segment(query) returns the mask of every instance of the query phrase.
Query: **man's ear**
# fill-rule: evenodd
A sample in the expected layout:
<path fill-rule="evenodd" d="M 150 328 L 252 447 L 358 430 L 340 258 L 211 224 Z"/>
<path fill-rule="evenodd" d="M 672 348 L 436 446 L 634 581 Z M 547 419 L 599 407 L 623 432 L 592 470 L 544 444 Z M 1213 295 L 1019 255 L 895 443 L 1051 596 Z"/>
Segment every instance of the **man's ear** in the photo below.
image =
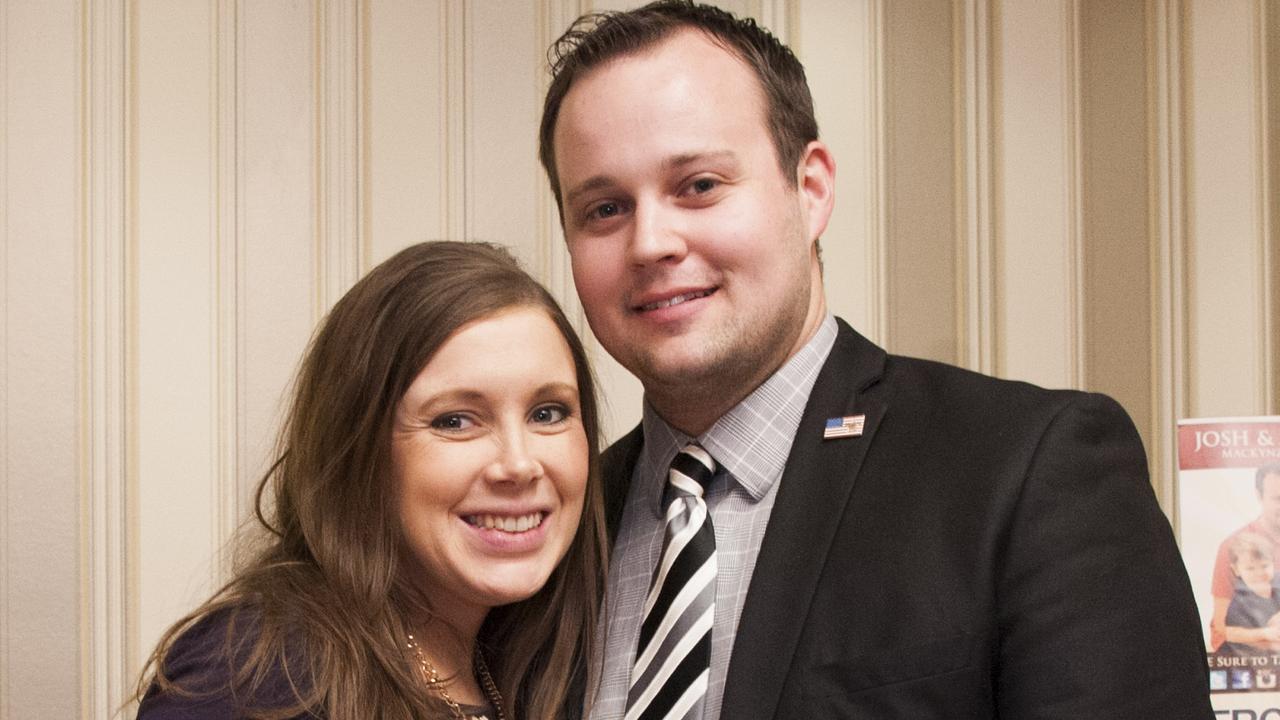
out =
<path fill-rule="evenodd" d="M 834 206 L 835 161 L 828 147 L 821 141 L 813 140 L 805 148 L 797 168 L 797 185 L 808 225 L 809 241 L 813 242 L 821 236 L 825 230 Z"/>

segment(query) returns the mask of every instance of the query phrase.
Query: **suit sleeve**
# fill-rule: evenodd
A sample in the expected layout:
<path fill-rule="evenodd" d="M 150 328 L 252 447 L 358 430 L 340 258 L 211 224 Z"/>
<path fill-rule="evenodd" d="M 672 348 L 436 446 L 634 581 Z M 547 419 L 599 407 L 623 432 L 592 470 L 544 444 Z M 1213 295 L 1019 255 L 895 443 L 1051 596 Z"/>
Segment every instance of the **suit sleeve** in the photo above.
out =
<path fill-rule="evenodd" d="M 997 576 L 999 638 L 995 679 L 1000 718 L 1149 718 L 1205 720 L 1211 718 L 1204 644 L 1190 584 L 1169 524 L 1152 493 L 1141 443 L 1129 419 L 1114 401 L 1099 395 L 1079 395 L 1050 420 L 1031 458 L 1006 541 L 1005 561 Z"/>

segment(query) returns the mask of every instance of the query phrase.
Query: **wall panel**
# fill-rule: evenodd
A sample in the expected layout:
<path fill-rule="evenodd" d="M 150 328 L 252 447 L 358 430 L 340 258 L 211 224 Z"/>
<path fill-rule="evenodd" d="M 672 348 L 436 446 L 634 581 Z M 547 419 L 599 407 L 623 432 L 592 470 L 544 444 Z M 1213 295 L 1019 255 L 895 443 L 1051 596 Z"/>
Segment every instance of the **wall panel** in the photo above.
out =
<path fill-rule="evenodd" d="M 326 270 L 321 257 L 335 242 L 322 234 L 321 136 L 318 22 L 314 5 L 306 2 L 280 3 L 239 2 L 237 13 L 235 114 L 232 136 L 235 146 L 236 207 L 236 393 L 238 401 L 237 480 L 243 518 L 247 513 L 248 495 L 268 465 L 287 385 L 323 306 Z M 336 236 L 352 232 L 348 224 L 333 229 Z M 345 192 L 341 182 L 335 192 Z"/>
<path fill-rule="evenodd" d="M 80 610 L 79 501 L 79 445 L 80 403 L 77 360 L 81 347 L 77 324 L 79 309 L 80 160 L 81 20 L 76 2 L 7 2 L 0 5 L 0 163 L 0 296 L 4 305 L 0 317 L 0 439 L 4 459 L 0 471 L 0 607 L 0 719 L 76 717 L 81 713 Z"/>
<path fill-rule="evenodd" d="M 1187 4 L 1187 151 L 1188 273 L 1190 413 L 1197 416 L 1237 416 L 1262 412 L 1266 406 L 1264 354 L 1269 330 L 1266 324 L 1264 284 L 1266 241 L 1262 220 L 1262 184 L 1265 173 L 1260 140 L 1264 120 L 1258 91 L 1262 71 L 1256 5 L 1252 0 L 1190 0 Z"/>
<path fill-rule="evenodd" d="M 956 103 L 953 10 L 949 5 L 925 0 L 896 1 L 885 4 L 885 118 L 886 190 L 884 200 L 886 220 L 886 312 L 885 346 L 894 352 L 954 363 L 959 361 L 958 242 L 956 235 L 956 136 L 951 108 Z"/>
<path fill-rule="evenodd" d="M 836 208 L 822 241 L 828 307 L 872 340 L 880 340 L 887 324 L 884 299 L 886 243 L 883 199 L 886 185 L 882 136 L 883 111 L 883 4 L 878 0 L 848 2 L 820 0 L 805 2 L 793 29 L 795 48 L 806 69 L 814 99 L 819 129 L 836 158 Z"/>
<path fill-rule="evenodd" d="M 214 73 L 216 19 L 211 4 L 140 2 L 136 9 L 134 74 L 136 87 L 133 121 L 137 135 L 132 145 L 136 256 L 130 269 L 135 296 L 137 433 L 131 444 L 136 451 L 138 599 L 137 614 L 139 645 L 149 649 L 166 626 L 209 593 L 218 577 L 216 555 L 221 537 L 214 512 L 220 498 L 212 440 L 217 430 L 211 407 L 217 362 L 215 347 L 215 275 L 210 263 L 215 247 L 216 188 L 213 146 L 217 117 L 211 84 Z"/>
<path fill-rule="evenodd" d="M 373 263 L 386 258 L 402 246 L 416 241 L 445 238 L 449 232 L 447 203 L 449 179 L 444 170 L 446 112 L 451 100 L 446 93 L 446 76 L 450 63 L 442 6 L 440 2 L 406 3 L 376 0 L 369 3 L 370 44 L 367 69 L 369 90 L 368 135 L 367 215 Z"/>
<path fill-rule="evenodd" d="M 997 64 L 999 96 L 996 118 L 998 135 L 996 209 L 998 246 L 995 264 L 999 348 L 996 372 L 1001 376 L 1027 380 L 1051 387 L 1077 387 L 1082 379 L 1080 258 L 1078 120 L 1077 116 L 1078 50 L 1077 2 L 1071 0 L 1048 3 L 998 2 Z"/>
<path fill-rule="evenodd" d="M 1147 56 L 1145 43 L 1146 17 L 1142 4 L 1089 0 L 1081 3 L 1081 97 L 1082 211 L 1084 306 L 1084 387 L 1112 395 L 1128 410 L 1149 448 L 1155 423 L 1152 393 L 1154 377 L 1150 361 L 1152 348 L 1151 267 L 1148 220 Z"/>
<path fill-rule="evenodd" d="M 526 267 L 535 267 L 538 249 L 538 227 L 529 220 L 538 216 L 539 188 L 547 183 L 538 160 L 536 131 L 512 132 L 512 128 L 536 129 L 541 113 L 541 76 L 544 68 L 536 61 L 546 48 L 538 34 L 538 9 L 535 3 L 503 4 L 477 3 L 471 7 L 466 43 L 470 50 L 466 94 L 469 112 L 465 132 L 468 139 L 467 208 L 470 237 L 514 246 Z M 489 28 L 505 28 L 501 31 L 476 31 Z"/>

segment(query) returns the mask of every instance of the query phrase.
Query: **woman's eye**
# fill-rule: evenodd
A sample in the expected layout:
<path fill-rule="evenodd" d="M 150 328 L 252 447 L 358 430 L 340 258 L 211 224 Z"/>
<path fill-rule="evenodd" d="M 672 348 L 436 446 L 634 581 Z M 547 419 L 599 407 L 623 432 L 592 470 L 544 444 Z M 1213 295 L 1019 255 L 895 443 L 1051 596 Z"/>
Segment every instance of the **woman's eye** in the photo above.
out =
<path fill-rule="evenodd" d="M 568 412 L 565 407 L 557 405 L 541 406 L 534 410 L 531 416 L 532 421 L 539 424 L 554 424 L 564 421 L 568 416 Z"/>
<path fill-rule="evenodd" d="M 473 421 L 464 415 L 456 413 L 439 416 L 431 421 L 431 426 L 436 429 L 451 431 L 459 431 L 468 429 L 474 425 Z"/>

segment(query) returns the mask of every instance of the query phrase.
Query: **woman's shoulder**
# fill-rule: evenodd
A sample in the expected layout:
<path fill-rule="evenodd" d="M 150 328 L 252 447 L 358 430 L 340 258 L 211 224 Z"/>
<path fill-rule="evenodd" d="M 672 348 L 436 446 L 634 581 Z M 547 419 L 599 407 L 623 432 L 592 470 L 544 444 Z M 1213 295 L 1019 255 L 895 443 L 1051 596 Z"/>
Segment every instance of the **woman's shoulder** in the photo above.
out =
<path fill-rule="evenodd" d="M 288 643 L 282 652 L 258 661 L 260 667 L 250 668 L 263 631 L 260 611 L 250 606 L 238 606 L 214 611 L 199 619 L 176 638 L 157 665 L 157 672 L 164 676 L 163 682 L 153 678 L 139 708 L 138 720 L 210 720 L 242 717 L 248 709 L 281 709 L 297 705 L 299 695 L 306 687 L 301 668 L 305 667 L 295 643 Z M 301 713 L 297 718 L 314 718 L 313 714 Z"/>

